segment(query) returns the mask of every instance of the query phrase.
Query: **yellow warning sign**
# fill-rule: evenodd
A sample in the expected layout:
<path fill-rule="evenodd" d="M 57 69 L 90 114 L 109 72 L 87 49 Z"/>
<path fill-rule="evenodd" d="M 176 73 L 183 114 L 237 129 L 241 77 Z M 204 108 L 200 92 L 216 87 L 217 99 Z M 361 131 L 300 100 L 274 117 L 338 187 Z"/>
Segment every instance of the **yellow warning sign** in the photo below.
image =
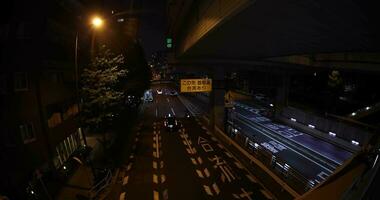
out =
<path fill-rule="evenodd" d="M 210 92 L 212 89 L 212 80 L 210 79 L 181 79 L 181 92 Z"/>

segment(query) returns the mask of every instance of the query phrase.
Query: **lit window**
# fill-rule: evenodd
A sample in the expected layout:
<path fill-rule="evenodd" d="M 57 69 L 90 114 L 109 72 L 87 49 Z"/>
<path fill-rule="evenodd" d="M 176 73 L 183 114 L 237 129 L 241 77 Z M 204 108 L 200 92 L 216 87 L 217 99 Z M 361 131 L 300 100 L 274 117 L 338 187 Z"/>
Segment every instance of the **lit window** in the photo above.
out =
<path fill-rule="evenodd" d="M 19 72 L 14 74 L 14 87 L 15 91 L 27 91 L 28 89 L 28 80 L 27 73 L 21 72 Z"/>
<path fill-rule="evenodd" d="M 25 144 L 35 141 L 35 136 L 34 131 L 33 124 L 29 123 L 26 123 L 21 125 L 20 124 L 19 128 L 22 139 L 24 143 Z"/>

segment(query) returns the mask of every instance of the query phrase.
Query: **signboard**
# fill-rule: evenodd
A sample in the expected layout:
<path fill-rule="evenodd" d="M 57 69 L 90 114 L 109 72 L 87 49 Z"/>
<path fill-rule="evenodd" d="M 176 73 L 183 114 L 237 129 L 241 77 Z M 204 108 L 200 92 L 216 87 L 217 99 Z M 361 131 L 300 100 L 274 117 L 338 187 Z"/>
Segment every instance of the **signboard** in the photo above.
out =
<path fill-rule="evenodd" d="M 210 79 L 181 79 L 181 92 L 210 92 L 212 89 L 212 80 Z"/>

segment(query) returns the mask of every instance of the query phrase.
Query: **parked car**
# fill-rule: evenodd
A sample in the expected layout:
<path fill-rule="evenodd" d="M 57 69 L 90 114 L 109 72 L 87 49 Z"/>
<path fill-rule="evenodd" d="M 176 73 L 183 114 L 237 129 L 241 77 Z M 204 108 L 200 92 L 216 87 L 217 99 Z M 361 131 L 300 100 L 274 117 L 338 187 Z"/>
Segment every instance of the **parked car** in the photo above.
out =
<path fill-rule="evenodd" d="M 164 125 L 167 130 L 171 132 L 176 131 L 178 131 L 182 126 L 183 125 L 179 122 L 180 121 L 176 119 L 176 117 L 170 114 L 169 114 L 165 117 L 164 121 Z"/>

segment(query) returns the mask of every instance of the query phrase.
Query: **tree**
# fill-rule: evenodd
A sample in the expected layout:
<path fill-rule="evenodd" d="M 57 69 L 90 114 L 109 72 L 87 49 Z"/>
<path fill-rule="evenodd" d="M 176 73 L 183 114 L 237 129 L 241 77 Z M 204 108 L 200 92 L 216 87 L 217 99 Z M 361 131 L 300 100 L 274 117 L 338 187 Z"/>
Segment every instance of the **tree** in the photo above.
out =
<path fill-rule="evenodd" d="M 97 56 L 93 60 L 89 66 L 85 68 L 82 74 L 82 84 L 81 93 L 83 98 L 82 119 L 84 126 L 95 132 L 99 132 L 104 133 L 104 143 L 105 141 L 105 132 L 109 125 L 111 124 L 114 117 L 118 115 L 120 111 L 120 106 L 124 100 L 124 93 L 121 84 L 121 80 L 125 77 L 127 73 L 124 56 L 120 54 L 116 56 L 108 49 L 104 45 Z"/>

